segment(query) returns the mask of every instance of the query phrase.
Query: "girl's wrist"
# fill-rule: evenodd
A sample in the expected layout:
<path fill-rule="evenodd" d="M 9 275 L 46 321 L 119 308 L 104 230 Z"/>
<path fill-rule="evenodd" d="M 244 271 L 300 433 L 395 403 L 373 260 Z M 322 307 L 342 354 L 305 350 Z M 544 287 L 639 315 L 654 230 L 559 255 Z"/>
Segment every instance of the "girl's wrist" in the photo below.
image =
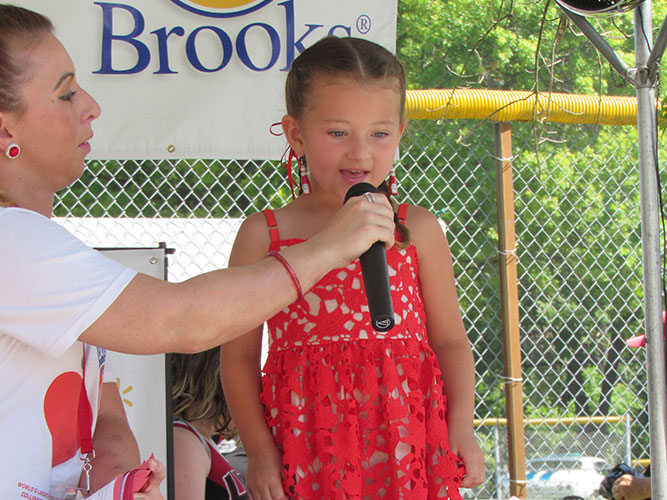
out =
<path fill-rule="evenodd" d="M 269 442 L 261 443 L 256 443 L 255 445 L 247 447 L 244 446 L 244 450 L 248 459 L 258 459 L 264 456 L 273 454 L 277 450 L 275 442 L 272 438 Z"/>
<path fill-rule="evenodd" d="M 268 427 L 262 429 L 258 429 L 253 432 L 244 432 L 241 436 L 241 440 L 245 452 L 248 457 L 260 456 L 276 446 L 273 436 Z"/>
<path fill-rule="evenodd" d="M 474 435 L 474 423 L 472 418 L 468 417 L 458 417 L 450 415 L 447 421 L 447 425 L 449 430 L 455 429 L 457 434 L 461 434 L 465 433 L 467 434 Z"/>

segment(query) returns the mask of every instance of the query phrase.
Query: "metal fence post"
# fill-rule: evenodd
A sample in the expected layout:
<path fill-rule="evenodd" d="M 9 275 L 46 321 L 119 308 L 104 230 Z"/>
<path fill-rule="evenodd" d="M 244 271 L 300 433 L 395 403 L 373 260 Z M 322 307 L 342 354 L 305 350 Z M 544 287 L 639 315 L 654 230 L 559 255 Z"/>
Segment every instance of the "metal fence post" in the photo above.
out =
<path fill-rule="evenodd" d="M 502 498 L 500 485 L 501 481 L 501 469 L 499 465 L 501 463 L 500 452 L 499 425 L 497 421 L 493 428 L 494 444 L 494 457 L 496 465 L 495 472 L 495 478 L 496 482 L 495 489 L 495 498 L 500 499 Z"/>
<path fill-rule="evenodd" d="M 625 422 L 626 438 L 626 462 L 628 465 L 632 465 L 632 452 L 631 429 L 631 416 L 628 412 L 624 417 Z"/>
<path fill-rule="evenodd" d="M 667 418 L 665 360 L 665 347 L 663 339 L 662 308 L 660 288 L 661 276 L 659 261 L 660 254 L 659 243 L 659 217 L 657 157 L 657 134 L 655 106 L 655 84 L 646 65 L 650 55 L 650 45 L 652 41 L 652 21 L 651 4 L 650 0 L 635 8 L 635 52 L 637 75 L 637 119 L 639 146 L 639 157 L 642 216 L 642 235 L 647 358 L 650 448 L 652 493 L 651 497 L 655 500 L 664 500 L 667 496 L 667 459 L 665 451 L 667 446 Z"/>

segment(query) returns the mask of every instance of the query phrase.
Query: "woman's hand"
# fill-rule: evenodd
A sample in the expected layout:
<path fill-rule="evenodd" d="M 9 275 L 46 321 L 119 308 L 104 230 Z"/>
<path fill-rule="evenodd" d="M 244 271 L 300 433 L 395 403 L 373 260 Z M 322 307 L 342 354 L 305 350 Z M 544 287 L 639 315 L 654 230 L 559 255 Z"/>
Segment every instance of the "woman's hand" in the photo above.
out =
<path fill-rule="evenodd" d="M 395 229 L 394 214 L 388 199 L 384 195 L 376 193 L 373 198 L 375 202 L 371 202 L 364 196 L 358 196 L 350 198 L 329 221 L 323 229 L 308 241 L 314 245 L 321 245 L 322 249 L 330 253 L 332 258 L 331 267 L 336 268 L 345 266 L 369 249 L 372 244 L 378 241 L 383 241 L 389 249 L 394 243 L 394 233 Z"/>
<path fill-rule="evenodd" d="M 150 475 L 149 482 L 142 488 L 141 492 L 135 493 L 133 497 L 136 500 L 164 500 L 164 498 L 160 491 L 160 485 L 166 475 L 164 465 L 158 460 L 152 457 L 145 461 L 152 474 Z"/>
<path fill-rule="evenodd" d="M 283 467 L 281 455 L 276 446 L 271 446 L 261 452 L 252 456 L 248 455 L 248 467 L 246 473 L 246 486 L 253 500 L 286 500 L 287 498 L 282 486 L 282 480 Z"/>

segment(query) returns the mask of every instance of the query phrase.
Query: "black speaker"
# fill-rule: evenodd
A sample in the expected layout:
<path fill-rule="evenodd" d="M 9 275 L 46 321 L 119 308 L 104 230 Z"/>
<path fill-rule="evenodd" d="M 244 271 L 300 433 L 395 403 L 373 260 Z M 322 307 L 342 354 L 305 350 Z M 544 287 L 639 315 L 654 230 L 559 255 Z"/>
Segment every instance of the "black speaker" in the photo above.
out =
<path fill-rule="evenodd" d="M 563 8 L 583 16 L 610 16 L 633 9 L 642 3 L 645 0 L 555 0 Z"/>

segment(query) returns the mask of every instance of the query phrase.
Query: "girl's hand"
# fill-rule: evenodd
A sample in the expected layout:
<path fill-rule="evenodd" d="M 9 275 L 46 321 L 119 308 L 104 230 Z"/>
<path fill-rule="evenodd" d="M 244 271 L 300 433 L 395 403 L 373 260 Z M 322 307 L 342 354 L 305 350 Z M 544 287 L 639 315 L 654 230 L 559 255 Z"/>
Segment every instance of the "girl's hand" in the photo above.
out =
<path fill-rule="evenodd" d="M 158 460 L 154 458 L 148 458 L 147 464 L 152 473 L 147 484 L 140 492 L 133 495 L 134 500 L 165 500 L 160 491 L 160 485 L 166 475 L 164 465 Z"/>
<path fill-rule="evenodd" d="M 253 500 L 286 500 L 287 498 L 282 486 L 282 475 L 283 467 L 281 454 L 275 445 L 270 447 L 255 455 L 248 455 L 248 467 L 246 473 L 246 486 L 250 495 Z"/>
<path fill-rule="evenodd" d="M 483 452 L 479 446 L 473 432 L 461 433 L 449 429 L 450 443 L 450 448 L 464 463 L 466 470 L 466 474 L 463 479 L 460 486 L 466 488 L 472 488 L 481 484 L 485 478 L 485 469 Z"/>

